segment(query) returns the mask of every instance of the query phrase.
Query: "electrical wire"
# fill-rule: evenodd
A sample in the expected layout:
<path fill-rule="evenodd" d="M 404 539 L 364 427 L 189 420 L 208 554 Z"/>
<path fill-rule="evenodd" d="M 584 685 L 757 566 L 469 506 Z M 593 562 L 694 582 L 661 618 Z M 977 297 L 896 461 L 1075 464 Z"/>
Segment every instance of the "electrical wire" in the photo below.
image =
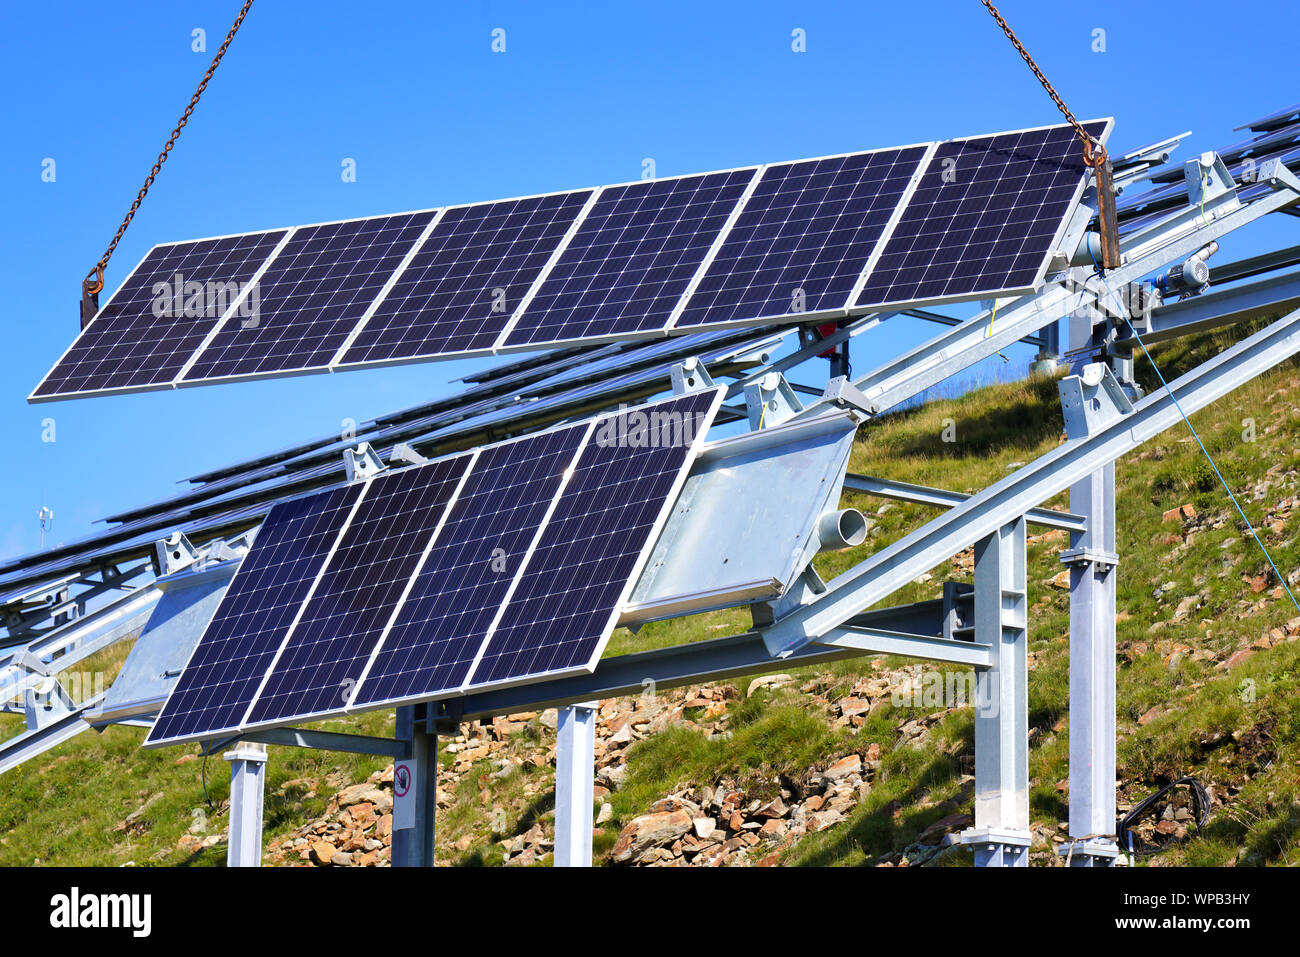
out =
<path fill-rule="evenodd" d="M 1201 450 L 1206 459 L 1255 542 L 1298 612 L 1300 612 L 1300 604 L 1257 532 L 1220 470 L 1163 374 L 1130 319 L 1125 319 L 1130 332 L 1139 345 L 1143 353 Z M 1126 311 L 1099 268 L 1097 272 L 1106 290 L 1108 298 L 1115 297 L 1121 313 L 1126 315 Z"/>

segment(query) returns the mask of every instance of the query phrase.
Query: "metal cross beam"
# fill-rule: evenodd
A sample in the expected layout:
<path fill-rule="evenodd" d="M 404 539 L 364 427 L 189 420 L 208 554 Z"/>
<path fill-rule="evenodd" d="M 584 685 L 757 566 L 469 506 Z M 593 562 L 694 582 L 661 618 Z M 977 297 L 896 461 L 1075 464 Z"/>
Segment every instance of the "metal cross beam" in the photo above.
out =
<path fill-rule="evenodd" d="M 1141 400 L 1128 415 L 1120 416 L 1086 437 L 1073 439 L 998 482 L 828 582 L 826 592 L 777 622 L 763 634 L 773 654 L 786 656 L 829 633 L 854 614 L 886 598 L 904 582 L 912 580 L 1095 471 L 1182 420 L 1178 404 L 1189 414 L 1215 401 L 1300 350 L 1300 313 L 1298 309 L 1169 384 L 1177 403 L 1163 389 Z"/>

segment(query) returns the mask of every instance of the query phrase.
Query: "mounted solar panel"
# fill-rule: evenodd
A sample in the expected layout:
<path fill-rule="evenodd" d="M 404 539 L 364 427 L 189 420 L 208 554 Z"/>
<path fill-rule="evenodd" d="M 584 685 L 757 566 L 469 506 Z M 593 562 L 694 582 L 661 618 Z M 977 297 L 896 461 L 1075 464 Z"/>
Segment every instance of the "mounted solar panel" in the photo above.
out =
<path fill-rule="evenodd" d="M 756 188 L 674 324 L 679 329 L 766 318 L 790 318 L 800 312 L 804 318 L 841 315 L 878 242 L 918 171 L 927 150 L 926 145 L 774 165 L 764 169 Z"/>
<path fill-rule="evenodd" d="M 57 396 L 66 398 L 84 394 L 113 394 L 169 385 L 270 257 L 289 231 L 274 231 L 155 246 L 115 292 L 32 394 L 32 400 Z"/>
<path fill-rule="evenodd" d="M 677 494 L 720 398 L 716 392 L 703 392 L 602 420 L 586 445 L 501 617 L 468 680 L 467 688 L 501 686 L 593 669 Z"/>
<path fill-rule="evenodd" d="M 372 708 L 397 700 L 429 700 L 475 687 L 517 683 L 594 667 L 721 401 L 721 389 L 710 389 L 374 477 L 363 483 L 275 507 L 166 704 L 146 745 L 164 745 Z"/>
<path fill-rule="evenodd" d="M 1087 180 L 1079 141 L 1071 126 L 1064 125 L 946 142 L 938 146 L 856 300 L 857 308 L 868 311 L 943 301 L 1025 294 L 1040 285 L 1069 213 L 1077 203 Z M 1110 129 L 1110 120 L 1083 124 L 1090 134 L 1104 140 Z"/>
<path fill-rule="evenodd" d="M 344 352 L 338 368 L 483 352 L 492 348 L 509 319 L 592 196 L 592 189 L 483 204 L 449 208 Z"/>
<path fill-rule="evenodd" d="M 278 504 L 271 509 L 256 539 L 167 700 L 146 740 L 147 745 L 193 740 L 236 730 L 343 528 L 361 496 L 362 486 L 353 485 Z"/>
<path fill-rule="evenodd" d="M 457 691 L 466 679 L 478 653 L 501 612 L 516 575 L 589 430 L 587 424 L 554 430 L 482 450 L 409 594 L 357 688 L 352 705 L 357 709 L 421 700 Z"/>
<path fill-rule="evenodd" d="M 294 228 L 274 255 L 262 257 L 237 306 L 202 324 L 134 326 L 125 334 L 84 336 L 29 401 L 380 366 L 396 363 L 641 339 L 730 326 L 823 322 L 928 303 L 1024 294 L 1040 286 L 1090 176 L 1071 126 L 1063 125 L 1023 131 L 388 216 Z M 124 285 L 147 289 L 157 263 Z M 1085 124 L 1101 140 L 1110 134 L 1111 120 Z M 138 314 L 145 306 L 138 291 L 126 298 Z"/>
<path fill-rule="evenodd" d="M 471 455 L 460 455 L 404 470 L 373 480 L 274 663 L 244 723 L 245 727 L 279 723 L 289 718 L 341 713 L 388 620 L 395 611 L 470 462 Z"/>
<path fill-rule="evenodd" d="M 254 287 L 258 300 L 253 316 L 224 323 L 181 377 L 182 382 L 240 379 L 262 374 L 325 370 L 411 251 L 435 214 L 430 211 L 297 228 Z"/>
<path fill-rule="evenodd" d="M 503 338 L 503 348 L 608 339 L 665 329 L 676 307 L 755 176 L 756 167 L 742 170 L 637 182 L 603 189 L 575 234 L 533 295 L 522 305 L 522 315 Z"/>

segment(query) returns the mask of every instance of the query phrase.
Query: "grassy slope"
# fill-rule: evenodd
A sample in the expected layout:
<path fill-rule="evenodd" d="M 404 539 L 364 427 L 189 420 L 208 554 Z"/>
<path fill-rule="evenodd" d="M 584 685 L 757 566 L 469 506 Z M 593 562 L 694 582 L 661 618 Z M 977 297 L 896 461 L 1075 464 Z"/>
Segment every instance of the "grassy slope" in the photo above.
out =
<path fill-rule="evenodd" d="M 1300 643 L 1260 649 L 1230 670 L 1215 664 L 1297 616 L 1289 602 L 1248 586 L 1267 569 L 1182 425 L 1119 463 L 1119 767 L 1122 801 L 1134 802 L 1171 778 L 1194 772 L 1228 801 L 1203 834 L 1161 854 L 1168 864 L 1300 863 Z M 803 839 L 785 855 L 790 864 L 864 863 L 909 845 L 926 825 L 957 810 L 970 810 L 971 709 L 949 712 L 920 743 L 899 744 L 898 725 L 929 710 L 876 710 L 863 728 L 833 731 L 796 690 L 760 691 L 732 711 L 730 741 L 708 740 L 689 727 L 671 729 L 635 746 L 627 785 L 610 798 L 616 816 L 597 843 L 597 854 L 611 845 L 618 826 L 679 785 L 729 778 L 758 793 L 782 774 L 797 776 L 828 758 L 879 743 L 883 761 L 870 793 L 845 824 Z M 203 798 L 200 761 L 177 750 L 141 752 L 137 729 L 115 728 L 81 736 L 38 761 L 0 778 L 0 864 L 208 864 L 222 861 L 225 846 L 194 850 L 177 845 L 188 829 L 199 838 L 220 831 L 229 773 L 218 758 L 208 760 L 207 788 L 215 813 Z M 969 492 L 981 488 L 1058 444 L 1061 425 L 1055 381 L 1037 379 L 977 391 L 887 418 L 864 429 L 851 469 Z M 1300 559 L 1300 508 L 1269 528 L 1273 503 L 1299 494 L 1295 437 L 1300 427 L 1300 379 L 1290 363 L 1194 416 L 1195 423 L 1286 575 Z M 1058 784 L 1068 775 L 1068 598 L 1051 580 L 1059 573 L 1060 536 L 1033 536 L 1029 552 L 1031 675 L 1030 692 L 1032 811 L 1035 822 L 1054 828 L 1065 818 L 1067 797 Z M 505 833 L 521 833 L 549 811 L 549 770 L 526 767 L 491 782 L 490 806 L 483 803 L 483 775 L 466 774 L 439 822 L 440 853 L 461 863 L 490 863 L 500 858 L 485 825 L 492 806 L 505 808 Z M 362 779 L 384 762 L 356 756 L 277 748 L 269 769 L 265 831 L 269 842 L 319 813 L 332 789 Z M 723 635 L 746 628 L 748 614 L 732 610 L 615 634 L 610 654 Z M 923 523 L 934 510 L 896 503 L 883 510 L 868 546 L 825 557 L 818 565 L 827 578 Z M 1169 376 L 1229 344 L 1225 335 L 1173 344 L 1156 355 Z M 970 577 L 956 562 L 932 569 L 932 581 L 907 584 L 889 603 L 936 597 L 942 581 Z M 832 702 L 872 668 L 864 658 L 819 672 Z M 1187 502 L 1194 505 L 1206 525 L 1180 543 L 1161 513 Z M 391 714 L 328 722 L 322 727 L 391 735 Z M 1200 602 L 1182 620 L 1165 626 L 1182 596 L 1197 594 Z M 131 832 L 112 827 L 160 791 Z M 847 500 L 874 515 L 882 503 L 849 494 Z M 1256 442 L 1241 440 L 1245 418 L 1255 419 Z M 955 425 L 957 442 L 941 441 L 947 419 Z M 16 719 L 0 715 L 0 733 L 8 734 Z"/>

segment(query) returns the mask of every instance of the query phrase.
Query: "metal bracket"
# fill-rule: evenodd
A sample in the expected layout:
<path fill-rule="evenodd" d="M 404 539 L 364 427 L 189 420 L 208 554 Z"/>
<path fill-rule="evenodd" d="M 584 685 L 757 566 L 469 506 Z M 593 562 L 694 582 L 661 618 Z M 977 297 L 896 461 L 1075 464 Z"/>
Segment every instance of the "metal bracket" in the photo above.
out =
<path fill-rule="evenodd" d="M 1063 564 L 1069 566 L 1091 564 L 1108 568 L 1115 568 L 1119 562 L 1117 553 L 1109 551 L 1081 547 L 1065 550 L 1060 554 L 1059 561 Z"/>
<path fill-rule="evenodd" d="M 183 532 L 177 531 L 155 544 L 154 570 L 157 577 L 163 577 L 180 571 L 194 564 L 199 558 L 200 553 Z"/>
<path fill-rule="evenodd" d="M 1079 374 L 1062 379 L 1058 387 L 1061 398 L 1067 436 L 1071 439 L 1086 437 L 1095 433 L 1121 416 L 1132 412 L 1133 404 L 1110 368 L 1102 363 L 1090 363 Z"/>
<path fill-rule="evenodd" d="M 408 443 L 403 442 L 395 445 L 389 453 L 389 466 L 391 467 L 396 464 L 417 465 L 427 463 L 429 459 L 415 451 Z"/>
<path fill-rule="evenodd" d="M 1244 182 L 1253 183 L 1266 183 L 1275 189 L 1286 188 L 1297 194 L 1297 199 L 1300 199 L 1300 180 L 1280 159 L 1274 158 L 1263 163 L 1253 170 L 1247 171 L 1242 178 Z"/>
<path fill-rule="evenodd" d="M 715 383 L 703 362 L 697 357 L 689 357 L 671 367 L 670 374 L 673 395 L 681 395 L 701 391 L 715 387 Z"/>
<path fill-rule="evenodd" d="M 387 466 L 368 442 L 362 442 L 355 449 L 349 448 L 344 450 L 343 456 L 346 476 L 349 483 L 363 479 L 369 479 L 382 472 L 387 470 Z"/>
<path fill-rule="evenodd" d="M 1223 160 L 1217 153 L 1210 151 L 1184 163 L 1184 178 L 1188 193 L 1189 205 L 1199 208 L 1215 206 L 1226 200 L 1235 200 L 1237 196 L 1237 185 Z"/>
<path fill-rule="evenodd" d="M 876 405 L 846 377 L 840 376 L 829 379 L 822 398 L 842 408 L 847 408 L 864 415 L 874 415 L 876 411 Z"/>
<path fill-rule="evenodd" d="M 745 396 L 750 430 L 772 427 L 786 422 L 803 409 L 803 405 L 783 374 L 772 372 L 745 386 Z"/>

